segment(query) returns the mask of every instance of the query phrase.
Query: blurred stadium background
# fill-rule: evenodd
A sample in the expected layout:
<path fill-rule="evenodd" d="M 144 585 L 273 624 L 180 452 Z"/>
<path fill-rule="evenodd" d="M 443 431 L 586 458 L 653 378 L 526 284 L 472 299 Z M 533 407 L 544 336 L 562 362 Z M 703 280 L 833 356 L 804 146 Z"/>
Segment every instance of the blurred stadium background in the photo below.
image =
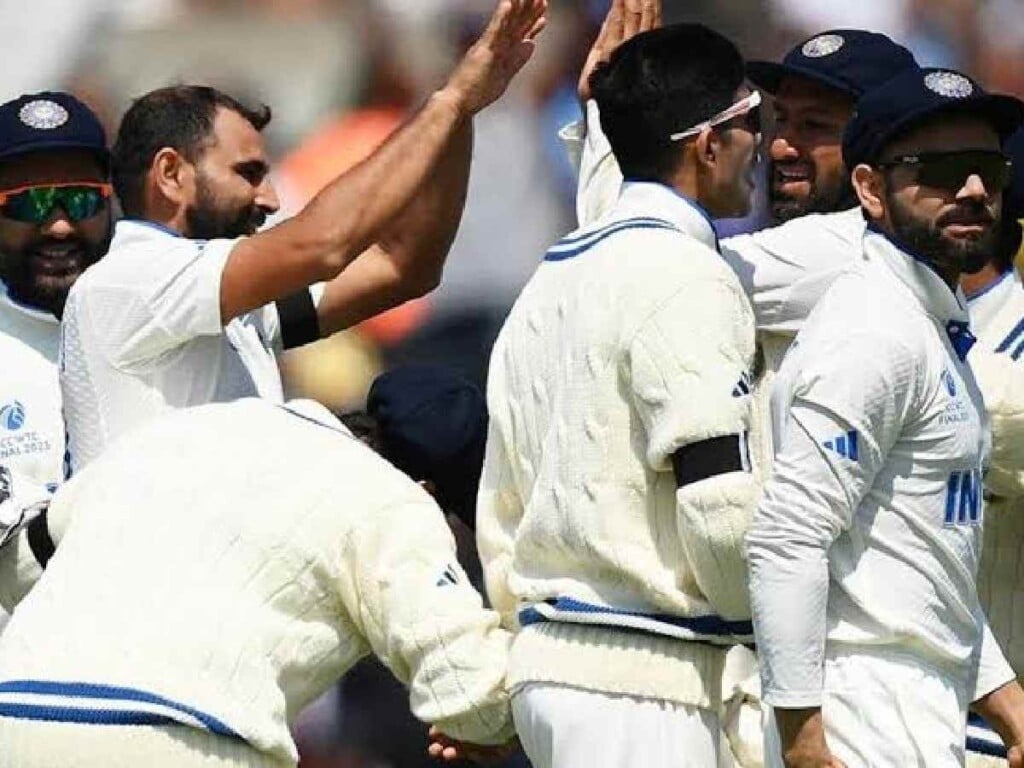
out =
<path fill-rule="evenodd" d="M 325 182 L 363 157 L 396 126 L 408 109 L 441 83 L 447 68 L 490 11 L 494 0 L 31 0 L 0 0 L 0 30 L 3 38 L 0 101 L 40 89 L 70 89 L 99 111 L 113 136 L 119 116 L 134 96 L 170 82 L 206 82 L 245 100 L 260 100 L 272 106 L 275 117 L 266 132 L 284 215 L 302 206 Z M 546 246 L 572 226 L 574 177 L 557 140 L 558 127 L 578 116 L 574 90 L 579 69 L 609 0 L 551 0 L 551 23 L 531 64 L 506 97 L 478 118 L 469 200 L 441 287 L 430 296 L 285 358 L 286 377 L 292 396 L 312 396 L 336 408 L 358 407 L 375 373 L 398 362 L 427 361 L 453 366 L 483 383 L 489 348 L 504 316 Z M 664 0 L 665 21 L 702 21 L 732 36 L 749 58 L 778 57 L 801 38 L 830 27 L 856 27 L 886 32 L 911 48 L 923 65 L 952 66 L 972 73 L 991 89 L 1024 96 L 1024 0 Z M 402 692 L 383 671 L 365 664 L 346 680 L 344 687 L 303 714 L 297 729 L 305 767 L 353 768 L 426 765 L 424 728 L 410 719 Z M 726 227 L 750 226 L 749 222 L 727 222 Z"/>

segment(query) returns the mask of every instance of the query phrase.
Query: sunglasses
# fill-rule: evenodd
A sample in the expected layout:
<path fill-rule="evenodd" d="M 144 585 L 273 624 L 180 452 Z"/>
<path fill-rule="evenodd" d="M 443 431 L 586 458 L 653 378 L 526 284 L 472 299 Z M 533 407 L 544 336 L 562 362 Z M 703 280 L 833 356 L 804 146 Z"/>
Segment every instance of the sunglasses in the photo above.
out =
<path fill-rule="evenodd" d="M 57 208 L 61 208 L 72 222 L 78 222 L 91 217 L 103 210 L 112 194 L 112 184 L 104 183 L 75 181 L 55 184 L 33 185 L 0 191 L 0 216 L 23 223 L 40 224 L 48 220 Z"/>
<path fill-rule="evenodd" d="M 744 98 L 705 121 L 685 130 L 670 135 L 669 140 L 674 142 L 698 135 L 707 129 L 717 126 L 723 126 L 728 123 L 739 123 L 734 126 L 755 134 L 760 133 L 762 128 L 760 110 L 761 96 L 759 91 L 753 91 Z"/>
<path fill-rule="evenodd" d="M 915 173 L 915 183 L 954 192 L 960 190 L 971 175 L 978 175 L 987 190 L 996 191 L 1005 189 L 1010 183 L 1012 176 L 1012 161 L 998 150 L 957 150 L 942 152 L 926 152 L 898 156 L 876 164 L 879 169 L 886 169 L 903 166 L 913 169 Z"/>

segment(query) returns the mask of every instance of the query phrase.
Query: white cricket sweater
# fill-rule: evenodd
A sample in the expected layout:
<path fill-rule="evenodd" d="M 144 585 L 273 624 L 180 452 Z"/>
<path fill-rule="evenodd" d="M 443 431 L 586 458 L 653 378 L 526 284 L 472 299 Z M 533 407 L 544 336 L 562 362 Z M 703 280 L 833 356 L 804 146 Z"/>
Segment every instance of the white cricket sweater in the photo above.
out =
<path fill-rule="evenodd" d="M 488 389 L 491 424 L 478 507 L 478 542 L 490 599 L 508 626 L 522 625 L 510 657 L 509 684 L 548 680 L 594 690 L 668 699 L 704 707 L 717 707 L 724 646 L 751 638 L 742 543 L 757 490 L 750 471 L 732 471 L 687 485 L 677 493 L 671 458 L 680 447 L 719 436 L 746 434 L 749 422 L 749 371 L 753 361 L 753 316 L 736 278 L 717 252 L 715 229 L 700 210 L 664 185 L 628 182 L 611 216 L 574 233 L 552 248 L 512 309 L 492 352 Z"/>
<path fill-rule="evenodd" d="M 51 508 L 58 548 L 43 576 L 20 605 L 0 642 L 0 716 L 133 724 L 179 723 L 238 738 L 275 758 L 297 759 L 288 723 L 360 658 L 374 652 L 409 687 L 412 712 L 456 738 L 485 743 L 503 742 L 513 734 L 504 683 L 509 635 L 498 627 L 499 617 L 486 609 L 456 561 L 454 541 L 440 511 L 422 489 L 360 443 L 322 408 L 310 402 L 302 412 L 252 399 L 174 412 L 125 437 L 59 491 Z"/>

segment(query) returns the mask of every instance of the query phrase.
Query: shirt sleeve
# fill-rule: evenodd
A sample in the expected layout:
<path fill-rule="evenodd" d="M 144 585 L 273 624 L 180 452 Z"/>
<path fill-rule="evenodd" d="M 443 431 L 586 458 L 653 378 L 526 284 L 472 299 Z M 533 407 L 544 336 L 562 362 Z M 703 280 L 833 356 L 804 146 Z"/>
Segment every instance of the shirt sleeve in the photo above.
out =
<path fill-rule="evenodd" d="M 914 368 L 911 353 L 879 338 L 847 336 L 830 347 L 802 351 L 806 363 L 795 386 L 772 474 L 756 512 L 747 540 L 752 611 L 761 667 L 763 700 L 771 706 L 788 708 L 821 706 L 828 587 L 828 551 L 836 539 L 851 527 L 857 509 L 901 431 L 913 393 Z"/>
<path fill-rule="evenodd" d="M 130 279 L 110 282 L 95 280 L 86 282 L 76 298 L 91 328 L 90 336 L 113 366 L 126 370 L 143 368 L 195 337 L 219 335 L 223 327 L 220 311 L 220 293 L 222 274 L 228 258 L 237 240 L 198 241 L 175 237 L 161 253 L 140 253 L 137 272 Z"/>
<path fill-rule="evenodd" d="M 377 656 L 410 690 L 410 709 L 420 720 L 437 725 L 445 734 L 464 741 L 486 744 L 505 743 L 513 734 L 509 702 L 504 683 L 510 634 L 499 628 L 499 615 L 484 608 L 481 599 L 457 561 L 455 543 L 439 509 L 425 495 L 422 501 L 404 500 L 373 512 L 349 535 L 344 548 L 341 593 L 344 605 Z"/>
<path fill-rule="evenodd" d="M 983 395 L 990 422 L 992 438 L 992 448 L 989 471 L 985 479 L 986 487 L 997 496 L 1015 497 L 1024 495 L 1024 361 L 1014 360 L 1009 353 L 997 353 L 976 345 L 969 354 L 969 361 Z"/>
<path fill-rule="evenodd" d="M 610 212 L 617 202 L 623 180 L 623 176 L 600 124 L 599 110 L 595 101 L 589 100 L 585 107 L 585 129 L 582 139 L 576 138 L 576 146 L 582 144 L 579 156 L 579 175 L 576 202 L 578 225 L 582 227 L 592 223 Z"/>
<path fill-rule="evenodd" d="M 979 654 L 977 677 L 971 701 L 976 701 L 991 693 L 1006 684 L 1016 679 L 1016 675 L 1001 650 L 986 620 L 983 627 L 982 639 Z"/>
<path fill-rule="evenodd" d="M 738 288 L 723 281 L 706 280 L 692 283 L 659 306 L 637 331 L 629 347 L 631 398 L 644 428 L 647 462 L 654 471 L 694 477 L 696 481 L 680 484 L 677 490 L 677 525 L 682 545 L 699 587 L 718 614 L 728 619 L 749 617 L 743 542 L 758 491 L 746 451 L 750 419 L 749 369 L 753 359 L 753 328 L 747 303 Z M 713 445 L 740 452 L 732 470 L 727 462 L 720 472 L 696 472 L 686 465 L 702 451 L 718 452 Z"/>
<path fill-rule="evenodd" d="M 758 331 L 794 334 L 799 331 L 811 311 L 838 275 L 849 265 L 860 258 L 864 221 L 859 211 L 847 211 L 842 213 L 808 216 L 753 233 L 735 236 L 722 241 L 722 256 L 738 276 L 745 292 L 752 302 Z"/>

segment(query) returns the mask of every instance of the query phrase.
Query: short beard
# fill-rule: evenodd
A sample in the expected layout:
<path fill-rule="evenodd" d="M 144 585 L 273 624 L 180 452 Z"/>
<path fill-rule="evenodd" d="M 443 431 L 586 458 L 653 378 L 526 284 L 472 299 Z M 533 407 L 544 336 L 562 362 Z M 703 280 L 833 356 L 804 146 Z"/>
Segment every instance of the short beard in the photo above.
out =
<path fill-rule="evenodd" d="M 991 225 L 986 233 L 976 240 L 955 241 L 944 237 L 940 227 L 916 218 L 899 204 L 890 193 L 886 193 L 886 201 L 895 238 L 911 255 L 921 258 L 935 268 L 943 278 L 956 278 L 961 274 L 976 274 L 995 258 L 999 241 L 999 226 Z M 971 206 L 972 213 L 979 214 L 986 209 L 982 206 Z"/>
<path fill-rule="evenodd" d="M 805 198 L 789 198 L 775 192 L 773 182 L 769 187 L 770 207 L 773 223 L 777 225 L 812 213 L 833 213 L 858 206 L 858 201 L 849 176 L 844 174 L 838 188 L 831 190 L 820 190 L 816 185 L 812 186 L 811 194 Z M 774 173 L 772 169 L 769 173 L 769 179 L 774 180 Z"/>
<path fill-rule="evenodd" d="M 242 209 L 226 210 L 214 194 L 205 180 L 201 176 L 197 181 L 197 195 L 195 205 L 187 208 L 185 214 L 189 237 L 193 239 L 209 240 L 216 239 L 232 239 L 253 234 L 262 226 L 266 217 L 262 210 L 255 206 L 246 206 Z"/>
<path fill-rule="evenodd" d="M 31 251 L 43 244 L 44 240 L 38 240 L 19 253 L 3 253 L 0 257 L 3 281 L 11 298 L 28 307 L 50 313 L 60 319 L 71 288 L 85 270 L 99 261 L 109 248 L 110 234 L 101 243 L 92 243 L 82 238 L 74 238 L 81 252 L 79 262 L 74 270 L 65 275 L 39 274 L 33 268 Z"/>

